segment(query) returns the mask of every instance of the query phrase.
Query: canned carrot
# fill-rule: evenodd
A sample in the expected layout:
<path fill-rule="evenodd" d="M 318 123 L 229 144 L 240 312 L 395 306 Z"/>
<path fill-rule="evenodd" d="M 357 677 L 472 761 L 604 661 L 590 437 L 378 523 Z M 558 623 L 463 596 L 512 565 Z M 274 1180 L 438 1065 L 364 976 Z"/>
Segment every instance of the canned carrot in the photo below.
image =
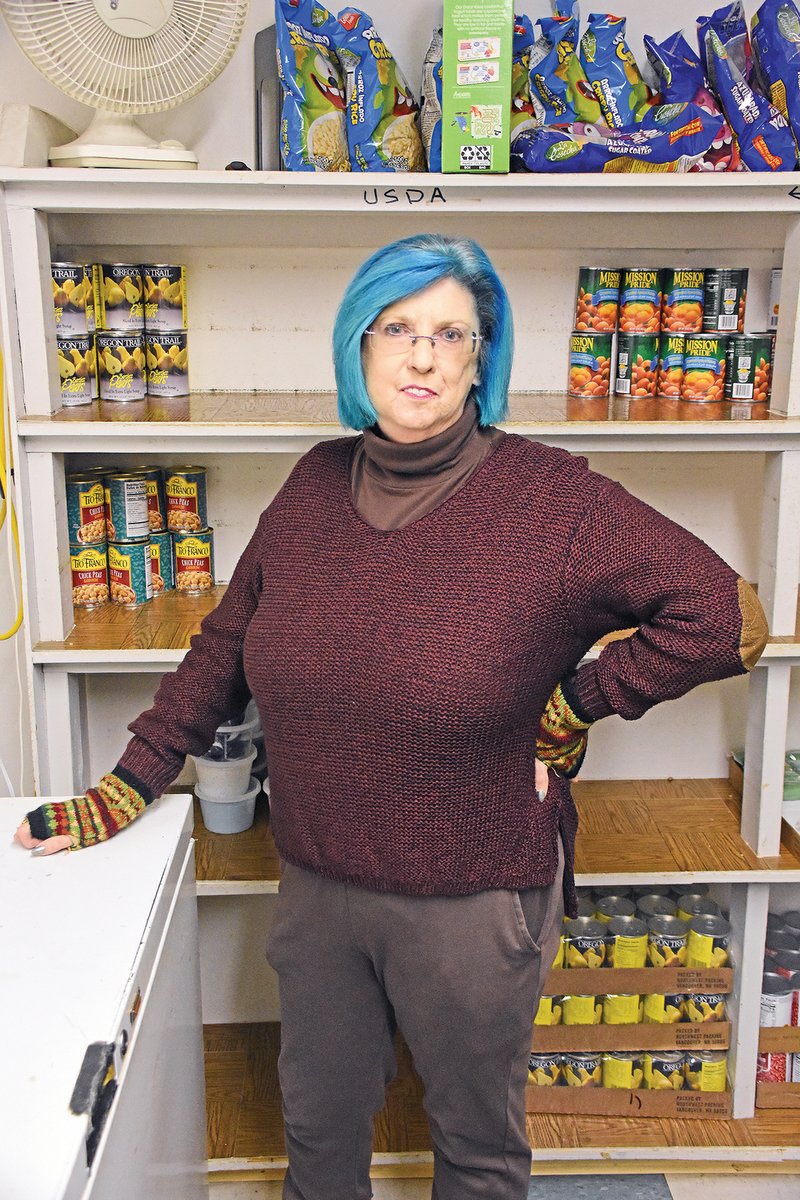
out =
<path fill-rule="evenodd" d="M 680 268 L 665 270 L 663 280 L 661 320 L 661 329 L 671 333 L 679 332 L 690 333 L 701 332 L 703 319 L 704 270 Z"/>
<path fill-rule="evenodd" d="M 621 271 L 617 269 L 580 267 L 579 272 L 579 280 L 576 307 L 575 330 L 592 330 L 603 332 L 613 332 L 616 328 L 618 314 Z"/>
<path fill-rule="evenodd" d="M 720 335 L 703 333 L 695 335 L 687 335 L 685 346 L 684 371 L 681 387 L 680 398 L 685 401 L 704 402 L 720 401 L 723 397 L 727 346 L 726 339 Z"/>
<path fill-rule="evenodd" d="M 679 397 L 683 378 L 685 353 L 686 334 L 681 333 L 673 334 L 662 333 L 659 344 L 659 354 L 658 373 L 656 395 L 664 397 Z"/>
<path fill-rule="evenodd" d="M 611 333 L 588 333 L 577 331 L 571 335 L 569 361 L 568 394 L 572 396 L 609 396 L 612 337 Z"/>
<path fill-rule="evenodd" d="M 621 285 L 619 323 L 619 329 L 623 332 L 660 332 L 661 296 L 661 271 L 657 269 L 630 268 L 624 271 Z"/>
<path fill-rule="evenodd" d="M 652 396 L 656 394 L 658 363 L 659 335 L 650 333 L 619 333 L 617 341 L 615 395 Z"/>

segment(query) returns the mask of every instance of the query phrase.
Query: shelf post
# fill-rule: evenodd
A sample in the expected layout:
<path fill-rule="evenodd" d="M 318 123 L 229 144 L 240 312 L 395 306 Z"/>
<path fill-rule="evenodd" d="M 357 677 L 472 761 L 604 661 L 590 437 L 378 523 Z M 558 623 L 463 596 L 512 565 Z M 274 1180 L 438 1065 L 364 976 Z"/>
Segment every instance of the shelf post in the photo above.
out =
<path fill-rule="evenodd" d="M 789 415 L 797 415 L 800 411 L 800 349 L 800 307 L 798 292 L 798 282 L 800 278 L 800 220 L 794 220 L 786 236 L 783 255 L 780 299 L 780 312 L 777 330 L 773 369 L 771 406 L 777 411 Z"/>
<path fill-rule="evenodd" d="M 729 1068 L 733 1077 L 733 1118 L 751 1118 L 754 1113 L 759 1031 L 762 971 L 769 899 L 769 884 L 747 884 L 732 887 L 730 908 L 731 938 L 731 954 L 734 967 L 734 982 L 730 999 L 732 1028 L 731 1048 L 729 1052 Z"/>
<path fill-rule="evenodd" d="M 70 796 L 83 793 L 87 785 L 86 776 L 88 765 L 87 728 L 84 681 L 82 676 L 52 667 L 37 667 L 36 689 L 37 729 L 35 753 L 37 794 L 45 796 Z"/>
<path fill-rule="evenodd" d="M 780 849 L 786 743 L 790 688 L 790 664 L 775 662 L 766 667 L 756 667 L 748 682 L 748 704 L 742 803 L 741 833 L 744 841 L 761 857 L 773 857 L 779 855 Z"/>
<path fill-rule="evenodd" d="M 52 295 L 51 254 L 46 216 L 38 210 L 8 202 L 6 211 L 17 311 L 25 314 L 24 327 L 19 338 L 19 355 L 22 367 L 24 407 L 26 415 L 50 415 L 60 404 L 60 388 L 57 368 L 56 335 Z"/>

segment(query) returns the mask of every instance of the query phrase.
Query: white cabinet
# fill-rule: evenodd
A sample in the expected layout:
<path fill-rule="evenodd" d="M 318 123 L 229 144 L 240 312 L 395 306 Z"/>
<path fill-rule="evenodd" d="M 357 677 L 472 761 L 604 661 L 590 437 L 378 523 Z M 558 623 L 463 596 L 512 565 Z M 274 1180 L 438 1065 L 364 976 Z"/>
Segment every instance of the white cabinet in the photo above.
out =
<path fill-rule="evenodd" d="M 391 185 L 379 177 L 204 173 L 195 174 L 8 170 L 3 173 L 4 346 L 16 423 L 17 468 L 21 490 L 30 693 L 37 735 L 37 777 L 41 791 L 81 790 L 123 747 L 125 720 L 117 720 L 116 743 L 103 724 L 103 709 L 123 712 L 119 682 L 156 676 L 180 660 L 199 610 L 161 599 L 145 614 L 84 614 L 75 626 L 70 598 L 64 492 L 64 469 L 93 463 L 208 463 L 220 577 L 225 580 L 262 510 L 300 454 L 319 439 L 338 436 L 329 345 L 335 307 L 352 273 L 370 250 L 394 238 L 429 229 L 472 236 L 485 246 L 507 283 L 515 314 L 517 343 L 509 429 L 590 456 L 593 465 L 646 464 L 637 474 L 645 500 L 652 482 L 668 480 L 662 499 L 680 506 L 687 479 L 696 487 L 713 470 L 726 499 L 692 507 L 685 523 L 721 549 L 737 534 L 737 507 L 748 530 L 748 551 L 773 637 L 752 677 L 702 693 L 719 719 L 688 732 L 720 764 L 731 745 L 727 711 L 746 689 L 746 770 L 741 825 L 726 835 L 736 862 L 651 863 L 644 854 L 609 880 L 645 882 L 683 871 L 730 886 L 741 951 L 750 963 L 763 941 L 769 883 L 800 881 L 800 860 L 786 853 L 780 861 L 782 764 L 790 706 L 791 671 L 800 661 L 797 621 L 800 520 L 800 209 L 794 176 L 499 177 L 481 180 L 419 176 Z M 750 268 L 749 328 L 765 327 L 770 268 L 784 267 L 771 412 L 625 402 L 567 402 L 563 394 L 577 270 L 584 264 L 742 266 Z M 191 400 L 55 412 L 56 381 L 49 271 L 50 257 L 187 263 Z M 752 1112 L 759 980 L 757 969 L 740 973 L 733 1017 L 736 1046 L 735 1114 Z M 680 723 L 680 705 L 669 705 L 636 732 L 641 758 L 655 762 L 654 775 L 681 777 L 680 758 L 670 771 L 657 758 L 663 731 Z M 248 895 L 275 890 L 275 875 L 239 883 L 208 875 L 200 893 Z"/>

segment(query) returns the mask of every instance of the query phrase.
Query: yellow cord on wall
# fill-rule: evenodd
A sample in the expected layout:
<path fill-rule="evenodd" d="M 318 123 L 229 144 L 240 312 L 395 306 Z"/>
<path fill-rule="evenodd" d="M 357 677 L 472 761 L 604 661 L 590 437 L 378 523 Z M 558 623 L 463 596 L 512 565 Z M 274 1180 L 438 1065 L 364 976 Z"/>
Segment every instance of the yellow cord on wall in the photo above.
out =
<path fill-rule="evenodd" d="M 0 634 L 0 641 L 8 640 L 19 631 L 23 620 L 23 605 L 21 579 L 21 558 L 17 517 L 10 482 L 13 465 L 10 442 L 7 432 L 7 425 L 10 420 L 7 395 L 5 391 L 2 354 L 0 356 L 0 398 L 2 402 L 2 409 L 0 413 L 0 490 L 2 490 L 2 507 L 0 507 L 0 532 L 5 526 L 6 519 L 10 520 L 10 529 L 14 545 L 19 583 L 19 601 L 17 614 L 13 624 L 6 632 Z"/>

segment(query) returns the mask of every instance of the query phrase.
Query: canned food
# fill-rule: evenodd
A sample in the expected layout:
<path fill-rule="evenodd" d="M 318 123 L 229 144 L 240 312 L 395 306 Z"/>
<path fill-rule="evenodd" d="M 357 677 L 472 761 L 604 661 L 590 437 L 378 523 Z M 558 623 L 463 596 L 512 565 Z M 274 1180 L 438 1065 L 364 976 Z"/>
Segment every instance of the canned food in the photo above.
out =
<path fill-rule="evenodd" d="M 606 962 L 608 966 L 622 968 L 640 968 L 645 966 L 647 957 L 648 933 L 646 924 L 635 916 L 618 916 L 611 919 L 608 925 L 608 935 L 606 949 Z"/>
<path fill-rule="evenodd" d="M 558 942 L 556 952 L 552 965 L 552 969 L 561 969 L 564 965 L 565 949 L 563 936 L 560 936 Z"/>
<path fill-rule="evenodd" d="M 175 587 L 172 554 L 172 535 L 166 532 L 150 534 L 152 587 L 154 598 Z"/>
<path fill-rule="evenodd" d="M 790 1082 L 791 1074 L 791 1063 L 792 1055 L 784 1052 L 776 1053 L 758 1053 L 756 1078 L 757 1082 L 780 1083 Z"/>
<path fill-rule="evenodd" d="M 58 337 L 70 337 L 91 334 L 95 328 L 94 303 L 91 268 L 82 263 L 60 262 L 51 262 L 51 273 L 56 333 Z"/>
<path fill-rule="evenodd" d="M 730 926 L 727 920 L 721 916 L 709 915 L 699 915 L 690 920 L 687 941 L 687 967 L 726 967 L 730 962 L 729 949 Z"/>
<path fill-rule="evenodd" d="M 603 885 L 592 887 L 591 892 L 596 904 L 601 899 L 605 899 L 609 897 L 614 897 L 631 898 L 632 893 L 630 888 L 618 884 L 613 885 Z"/>
<path fill-rule="evenodd" d="M 600 1024 L 602 1017 L 602 1001 L 600 997 L 593 995 L 565 995 L 562 999 L 562 1025 L 589 1025 Z"/>
<path fill-rule="evenodd" d="M 800 971 L 800 950 L 790 949 L 781 949 L 765 955 L 765 968 L 787 978 L 794 978 Z"/>
<path fill-rule="evenodd" d="M 773 348 L 772 336 L 768 334 L 758 335 L 733 336 L 728 341 L 725 380 L 725 397 L 733 401 L 750 400 L 757 403 L 765 403 L 769 400 L 771 391 L 771 364 Z"/>
<path fill-rule="evenodd" d="M 643 1022 L 650 1024 L 673 1024 L 681 1022 L 684 1018 L 687 1000 L 687 996 L 680 994 L 651 993 L 644 996 L 643 1005 Z"/>
<path fill-rule="evenodd" d="M 658 361 L 659 335 L 646 333 L 620 333 L 617 338 L 615 388 L 615 395 L 654 396 L 656 392 Z"/>
<path fill-rule="evenodd" d="M 702 331 L 712 333 L 743 333 L 748 277 L 748 269 L 705 268 Z"/>
<path fill-rule="evenodd" d="M 648 962 L 655 967 L 678 967 L 686 964 L 687 952 L 688 925 L 676 916 L 664 915 L 655 915 L 648 920 Z"/>
<path fill-rule="evenodd" d="M 726 1000 L 723 994 L 698 994 L 686 995 L 685 1014 L 689 1021 L 696 1024 L 713 1022 L 725 1020 L 726 1012 Z"/>
<path fill-rule="evenodd" d="M 688 922 L 695 916 L 708 915 L 719 915 L 720 911 L 718 904 L 706 895 L 698 893 L 688 893 L 678 897 L 676 913 L 679 919 Z"/>
<path fill-rule="evenodd" d="M 617 895 L 602 897 L 595 904 L 595 919 L 607 924 L 615 917 L 633 917 L 636 910 L 636 905 L 631 899 Z"/>
<path fill-rule="evenodd" d="M 108 566 L 110 597 L 112 602 L 127 607 L 136 607 L 152 598 L 151 556 L 149 539 L 119 543 L 108 543 Z"/>
<path fill-rule="evenodd" d="M 643 895 L 637 898 L 637 914 L 646 921 L 656 916 L 675 916 L 677 909 L 677 904 L 668 896 L 660 893 Z"/>
<path fill-rule="evenodd" d="M 691 1051 L 686 1053 L 685 1060 L 685 1076 L 686 1086 L 689 1090 L 704 1092 L 722 1092 L 726 1091 L 727 1071 L 727 1053 L 723 1051 Z"/>
<path fill-rule="evenodd" d="M 541 996 L 534 1020 L 534 1025 L 539 1025 L 552 1026 L 561 1024 L 562 1016 L 562 1002 L 560 997 Z"/>
<path fill-rule="evenodd" d="M 800 939 L 792 932 L 785 928 L 782 930 L 767 930 L 765 951 L 768 957 L 779 951 L 792 950 L 796 950 L 800 949 Z"/>
<path fill-rule="evenodd" d="M 621 273 L 619 269 L 580 267 L 579 272 L 578 292 L 576 306 L 575 327 L 576 331 L 594 330 L 600 332 L 613 332 L 616 328 L 618 312 Z"/>
<path fill-rule="evenodd" d="M 579 896 L 577 904 L 578 916 L 593 918 L 595 911 L 595 903 L 590 896 Z"/>
<path fill-rule="evenodd" d="M 702 331 L 704 284 L 705 270 L 692 268 L 664 269 L 662 276 L 662 296 L 661 329 L 670 333 L 694 333 Z"/>
<path fill-rule="evenodd" d="M 145 394 L 145 359 L 143 333 L 97 332 L 95 337 L 100 399 L 110 401 L 132 401 L 144 399 Z"/>
<path fill-rule="evenodd" d="M 185 331 L 171 332 L 167 335 L 163 333 L 154 333 L 148 329 L 145 335 L 145 347 L 147 371 L 147 394 L 151 396 L 184 396 L 189 394 L 188 363 L 188 337 Z"/>
<path fill-rule="evenodd" d="M 568 387 L 568 395 L 581 397 L 586 396 L 608 396 L 610 388 L 612 337 L 611 333 L 573 332 L 570 339 Z"/>
<path fill-rule="evenodd" d="M 68 407 L 91 404 L 97 395 L 96 364 L 93 337 L 89 335 L 76 335 L 69 337 L 57 337 L 57 360 L 60 383 L 61 406 Z"/>
<path fill-rule="evenodd" d="M 602 1054 L 586 1052 L 579 1053 L 565 1053 L 562 1057 L 562 1071 L 564 1082 L 567 1086 L 576 1087 L 600 1087 L 602 1083 Z"/>
<path fill-rule="evenodd" d="M 121 472 L 105 475 L 104 482 L 107 532 L 109 541 L 126 541 L 146 538 L 150 532 L 149 528 L 146 483 L 143 475 L 135 472 Z"/>
<path fill-rule="evenodd" d="M 86 472 L 67 474 L 66 479 L 66 491 L 68 532 L 69 542 L 85 545 L 106 543 L 106 506 L 103 479 Z"/>
<path fill-rule="evenodd" d="M 637 1089 L 643 1087 L 643 1072 L 642 1053 L 638 1051 L 620 1051 L 604 1053 L 602 1065 L 602 1087 L 617 1088 Z"/>
<path fill-rule="evenodd" d="M 767 919 L 767 932 L 777 931 L 785 929 L 785 924 L 783 916 L 777 913 L 769 912 Z"/>
<path fill-rule="evenodd" d="M 173 557 L 175 586 L 178 591 L 187 594 L 201 594 L 210 590 L 214 585 L 214 561 L 213 530 L 209 528 L 195 533 L 182 532 L 173 534 Z"/>
<path fill-rule="evenodd" d="M 768 310 L 768 316 L 767 325 L 770 330 L 777 330 L 779 314 L 780 294 L 782 279 L 782 269 L 776 268 L 771 270 Z"/>
<path fill-rule="evenodd" d="M 678 334 L 670 334 L 662 333 L 659 342 L 659 356 L 656 395 L 663 397 L 679 398 L 683 379 L 684 367 L 686 335 L 682 333 Z"/>
<path fill-rule="evenodd" d="M 93 273 L 96 326 L 98 330 L 139 331 L 144 330 L 144 310 L 141 268 L 134 264 L 103 263 L 95 264 Z"/>
<path fill-rule="evenodd" d="M 665 1051 L 649 1051 L 643 1054 L 643 1072 L 644 1086 L 651 1090 L 683 1090 L 685 1081 L 685 1056 L 684 1052 L 663 1050 Z"/>
<path fill-rule="evenodd" d="M 789 910 L 781 915 L 781 919 L 785 928 L 790 932 L 794 932 L 800 938 L 800 911 L 796 910 Z"/>
<path fill-rule="evenodd" d="M 186 269 L 184 265 L 168 264 L 144 264 L 141 269 L 144 297 L 144 322 L 147 329 L 153 331 L 164 331 L 185 330 L 188 326 L 186 291 Z"/>
<path fill-rule="evenodd" d="M 70 562 L 72 582 L 72 602 L 75 607 L 95 608 L 107 602 L 109 598 L 107 563 L 107 551 L 105 542 L 90 546 L 75 544 L 70 544 Z"/>
<path fill-rule="evenodd" d="M 602 997 L 602 1023 L 608 1025 L 628 1025 L 641 1023 L 643 1014 L 643 1006 L 641 996 L 637 994 L 607 994 Z"/>
<path fill-rule="evenodd" d="M 164 478 L 167 512 L 167 528 L 171 531 L 198 531 L 208 528 L 207 512 L 206 468 L 200 466 L 166 468 Z"/>
<path fill-rule="evenodd" d="M 723 399 L 727 343 L 724 337 L 713 334 L 702 333 L 695 335 L 687 335 L 684 350 L 684 369 L 680 395 L 681 400 L 697 402 L 715 402 Z"/>
<path fill-rule="evenodd" d="M 620 331 L 633 333 L 640 332 L 657 333 L 660 329 L 661 295 L 661 273 L 660 269 L 644 268 L 633 268 L 624 270 L 621 283 L 619 322 Z"/>
<path fill-rule="evenodd" d="M 762 990 L 760 1012 L 760 1025 L 769 1027 L 782 1026 L 790 1026 L 792 1022 L 792 1013 L 794 988 L 792 980 L 774 972 L 764 972 L 762 979 Z"/>
<path fill-rule="evenodd" d="M 144 478 L 146 487 L 148 515 L 148 526 L 151 533 L 163 531 L 167 529 L 166 503 L 163 476 L 161 468 L 156 466 L 146 465 L 141 466 L 137 465 L 130 469 Z"/>
<path fill-rule="evenodd" d="M 565 958 L 567 967 L 600 967 L 604 963 L 606 950 L 605 937 L 606 930 L 604 924 L 591 918 L 580 917 L 565 922 Z"/>
<path fill-rule="evenodd" d="M 562 1066 L 562 1057 L 559 1053 L 547 1054 L 537 1054 L 531 1053 L 529 1057 L 528 1070 L 528 1083 L 541 1086 L 552 1086 L 558 1083 L 561 1076 Z"/>

